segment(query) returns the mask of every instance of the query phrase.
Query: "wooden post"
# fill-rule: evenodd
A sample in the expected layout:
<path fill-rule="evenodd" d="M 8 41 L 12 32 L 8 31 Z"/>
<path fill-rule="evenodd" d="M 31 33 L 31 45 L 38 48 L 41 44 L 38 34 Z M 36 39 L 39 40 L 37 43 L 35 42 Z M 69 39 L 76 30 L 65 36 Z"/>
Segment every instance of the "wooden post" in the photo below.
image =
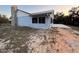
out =
<path fill-rule="evenodd" d="M 12 19 L 11 24 L 13 27 L 17 27 L 17 6 L 13 5 L 11 8 L 11 15 Z"/>

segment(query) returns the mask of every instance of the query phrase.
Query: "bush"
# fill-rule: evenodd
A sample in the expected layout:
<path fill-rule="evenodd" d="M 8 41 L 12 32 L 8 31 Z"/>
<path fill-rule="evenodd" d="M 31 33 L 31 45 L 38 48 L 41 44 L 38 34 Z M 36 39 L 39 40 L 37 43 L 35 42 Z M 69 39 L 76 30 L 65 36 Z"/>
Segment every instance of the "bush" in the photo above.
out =
<path fill-rule="evenodd" d="M 0 14 L 0 23 L 9 23 L 9 20 L 6 16 L 6 15 L 1 16 Z"/>

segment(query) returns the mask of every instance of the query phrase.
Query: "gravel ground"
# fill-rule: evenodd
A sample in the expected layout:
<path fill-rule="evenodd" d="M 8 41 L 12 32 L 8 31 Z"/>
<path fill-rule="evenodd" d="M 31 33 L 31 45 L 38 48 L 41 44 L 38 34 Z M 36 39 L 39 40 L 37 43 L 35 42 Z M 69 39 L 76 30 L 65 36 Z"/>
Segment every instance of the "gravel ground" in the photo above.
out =
<path fill-rule="evenodd" d="M 5 25 L 7 26 L 2 25 L 1 27 L 0 25 L 0 52 L 3 53 L 54 53 L 58 52 L 62 53 L 69 52 L 69 53 L 74 52 L 79 52 L 79 33 L 76 31 L 71 29 L 61 28 L 54 28 L 45 30 L 41 29 L 38 30 L 38 29 L 27 28 L 23 27 L 19 27 L 15 29 L 14 29 L 10 26 Z"/>

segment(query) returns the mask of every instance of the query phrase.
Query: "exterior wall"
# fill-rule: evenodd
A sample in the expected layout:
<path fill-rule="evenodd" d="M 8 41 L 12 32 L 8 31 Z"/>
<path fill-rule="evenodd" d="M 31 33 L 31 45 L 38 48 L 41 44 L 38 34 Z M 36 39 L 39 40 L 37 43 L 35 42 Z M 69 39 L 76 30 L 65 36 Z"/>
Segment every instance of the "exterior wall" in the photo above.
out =
<path fill-rule="evenodd" d="M 36 24 L 32 23 L 32 17 L 31 17 L 27 15 L 28 16 L 18 16 L 18 20 L 17 23 L 18 21 L 18 26 L 26 26 L 34 28 L 41 29 L 41 28 L 44 29 L 48 29 L 48 28 L 50 25 L 50 17 L 46 17 L 45 20 L 46 23 L 45 24 L 41 24 L 37 23 Z"/>
<path fill-rule="evenodd" d="M 28 16 L 21 16 L 23 17 L 18 17 L 18 26 L 30 26 L 31 24 L 31 20 L 32 18 Z"/>
<path fill-rule="evenodd" d="M 33 24 L 32 22 L 31 27 L 35 28 L 44 29 L 48 29 L 48 28 L 50 24 L 49 25 L 50 20 L 49 22 L 49 17 L 46 17 L 45 20 L 45 24 L 38 24 L 40 23 Z"/>
<path fill-rule="evenodd" d="M 17 13 L 17 20 L 18 26 L 30 26 L 31 25 L 31 21 L 32 17 L 28 16 L 30 15 L 19 11 Z"/>
<path fill-rule="evenodd" d="M 17 16 L 17 20 L 18 26 L 25 26 L 34 28 L 41 29 L 48 29 L 50 27 L 51 21 L 51 17 L 50 16 L 46 17 L 45 18 L 45 24 L 40 24 L 38 23 L 34 24 L 36 23 L 32 23 L 32 17 L 27 14 L 25 15 L 26 14 L 22 15 L 20 12 L 20 15 L 18 11 Z"/>

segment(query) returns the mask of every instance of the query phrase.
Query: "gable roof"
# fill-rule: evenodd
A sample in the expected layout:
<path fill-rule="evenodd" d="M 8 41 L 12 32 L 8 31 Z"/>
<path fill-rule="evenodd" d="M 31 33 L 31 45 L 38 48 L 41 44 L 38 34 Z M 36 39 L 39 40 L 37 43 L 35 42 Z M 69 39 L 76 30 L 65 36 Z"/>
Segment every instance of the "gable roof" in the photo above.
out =
<path fill-rule="evenodd" d="M 31 13 L 18 9 L 16 10 L 29 14 L 31 16 L 44 14 L 50 14 L 55 10 L 50 10 L 38 12 Z"/>

